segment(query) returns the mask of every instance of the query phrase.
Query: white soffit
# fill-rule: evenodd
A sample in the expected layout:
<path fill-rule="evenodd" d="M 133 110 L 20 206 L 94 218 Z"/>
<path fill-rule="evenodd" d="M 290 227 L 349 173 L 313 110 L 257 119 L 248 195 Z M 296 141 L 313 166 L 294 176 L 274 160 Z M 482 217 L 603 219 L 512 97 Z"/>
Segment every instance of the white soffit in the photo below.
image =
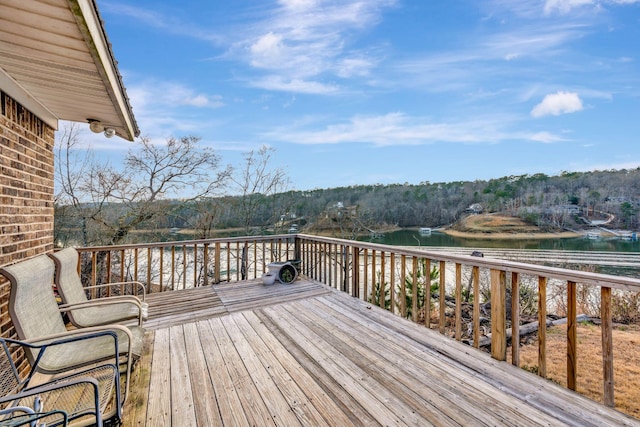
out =
<path fill-rule="evenodd" d="M 130 141 L 140 134 L 95 2 L 91 0 L 0 0 L 0 88 L 50 124 L 53 115 L 56 119 L 87 123 L 88 118 L 98 120 L 108 127 L 114 128 L 119 136 Z M 21 89 L 24 93 L 16 95 Z"/>

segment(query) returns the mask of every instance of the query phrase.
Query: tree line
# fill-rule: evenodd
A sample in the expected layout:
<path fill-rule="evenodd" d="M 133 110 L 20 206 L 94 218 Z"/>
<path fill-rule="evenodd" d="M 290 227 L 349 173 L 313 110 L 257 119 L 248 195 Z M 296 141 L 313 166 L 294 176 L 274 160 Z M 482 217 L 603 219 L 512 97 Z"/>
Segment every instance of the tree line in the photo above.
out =
<path fill-rule="evenodd" d="M 290 189 L 291 184 L 285 170 L 271 166 L 274 148 L 265 147 L 245 153 L 243 165 L 223 166 L 222 159 L 211 150 L 200 146 L 198 137 L 169 138 L 164 145 L 155 145 L 142 137 L 126 156 L 124 168 L 117 168 L 95 157 L 91 150 L 80 150 L 77 128 L 71 126 L 60 133 L 57 143 L 56 156 L 55 239 L 58 244 L 103 245 L 135 242 L 137 238 L 149 241 L 149 233 L 156 233 L 158 239 L 165 239 L 172 229 L 189 229 L 193 238 L 286 232 L 294 223 L 302 232 L 329 228 L 340 232 L 339 237 L 351 238 L 360 232 L 388 227 L 436 227 L 455 223 L 472 206 L 480 206 L 485 213 L 497 212 L 518 217 L 543 229 L 554 230 L 576 226 L 582 217 L 603 214 L 615 215 L 612 227 L 634 230 L 638 228 L 640 203 L 640 169 L 584 172 L 563 172 L 555 176 L 538 173 L 483 180 L 436 183 L 424 181 L 417 184 L 361 185 L 300 191 Z M 141 229 L 148 233 L 139 238 Z"/>

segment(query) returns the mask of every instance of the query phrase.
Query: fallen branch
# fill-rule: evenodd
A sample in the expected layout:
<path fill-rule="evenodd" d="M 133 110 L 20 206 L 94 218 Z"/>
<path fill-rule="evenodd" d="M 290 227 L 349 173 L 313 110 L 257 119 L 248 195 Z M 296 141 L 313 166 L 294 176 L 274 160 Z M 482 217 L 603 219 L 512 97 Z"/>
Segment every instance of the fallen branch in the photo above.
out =
<path fill-rule="evenodd" d="M 520 337 L 525 336 L 531 334 L 535 332 L 539 329 L 539 321 L 535 321 L 520 326 L 519 335 Z M 553 320 L 547 319 L 546 324 L 547 327 L 551 326 L 555 326 L 567 323 L 567 318 L 560 318 L 562 319 Z M 480 338 L 479 347 L 486 347 L 491 345 L 491 334 L 488 334 Z M 589 321 L 590 319 L 587 315 L 581 314 L 576 317 L 576 321 L 579 322 Z M 512 338 L 512 329 L 510 328 L 506 330 L 506 335 L 508 341 Z M 473 345 L 473 340 L 464 341 L 470 345 Z"/>

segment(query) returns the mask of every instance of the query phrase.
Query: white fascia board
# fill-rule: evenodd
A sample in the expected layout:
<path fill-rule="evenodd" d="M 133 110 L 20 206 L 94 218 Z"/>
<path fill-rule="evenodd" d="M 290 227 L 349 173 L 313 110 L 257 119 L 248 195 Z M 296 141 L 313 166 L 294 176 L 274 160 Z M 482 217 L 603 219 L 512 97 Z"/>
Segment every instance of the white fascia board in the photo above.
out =
<path fill-rule="evenodd" d="M 46 107 L 35 98 L 6 72 L 0 66 L 0 89 L 40 119 L 49 126 L 55 130 L 58 130 L 58 118 Z"/>
<path fill-rule="evenodd" d="M 132 118 L 132 112 L 126 99 L 123 90 L 113 55 L 106 37 L 106 33 L 97 11 L 97 7 L 94 0 L 68 0 L 71 5 L 75 4 L 81 13 L 81 17 L 76 14 L 76 19 L 79 25 L 83 21 L 85 30 L 88 31 L 92 46 L 89 47 L 96 61 L 96 65 L 103 79 L 112 100 L 126 126 L 127 131 L 132 141 L 134 136 L 136 136 L 135 127 Z M 73 6 L 71 11 L 75 14 L 74 8 Z"/>

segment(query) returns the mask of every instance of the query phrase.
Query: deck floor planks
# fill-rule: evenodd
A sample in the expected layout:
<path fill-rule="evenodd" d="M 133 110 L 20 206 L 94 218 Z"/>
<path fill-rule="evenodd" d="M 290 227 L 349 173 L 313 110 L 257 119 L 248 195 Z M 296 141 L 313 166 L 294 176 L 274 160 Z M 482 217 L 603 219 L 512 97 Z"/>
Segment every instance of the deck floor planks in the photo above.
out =
<path fill-rule="evenodd" d="M 321 363 L 323 368 L 346 390 L 379 422 L 383 425 L 430 425 L 429 421 L 418 418 L 410 407 L 400 400 L 378 382 L 352 362 L 349 357 L 342 357 L 330 343 L 318 338 L 309 326 L 301 323 L 291 314 L 285 305 L 278 305 L 264 310 L 267 314 L 272 316 L 275 322 L 290 329 L 292 333 L 291 337 L 296 337 L 296 343 L 313 358 Z M 395 411 L 389 409 L 395 407 Z"/>
<path fill-rule="evenodd" d="M 258 316 L 253 312 L 245 312 L 241 314 L 247 323 L 242 326 L 245 334 L 250 337 L 252 345 L 260 355 L 264 365 L 269 367 L 269 371 L 274 381 L 278 386 L 303 425 L 321 426 L 328 425 L 348 425 L 352 422 L 340 409 L 330 396 L 326 394 L 313 377 L 309 375 L 306 371 L 291 354 L 289 349 L 273 335 Z"/>
<path fill-rule="evenodd" d="M 186 349 L 183 326 L 172 326 L 170 329 L 170 336 L 171 398 L 171 426 L 184 426 L 186 427 L 196 425 L 196 420 L 193 395 L 191 385 L 191 376 L 189 371 L 188 362 L 186 355 L 191 356 L 191 348 L 188 353 Z"/>
<path fill-rule="evenodd" d="M 149 385 L 149 402 L 146 414 L 146 425 L 153 426 L 170 425 L 171 421 L 171 377 L 169 343 L 169 329 L 162 329 L 154 332 L 154 349 L 152 359 L 152 368 Z"/>
<path fill-rule="evenodd" d="M 239 284 L 231 284 L 217 285 L 215 289 L 217 294 L 229 312 L 241 311 L 295 300 L 305 298 L 327 294 L 331 290 L 325 286 L 318 283 L 306 280 L 298 280 L 290 284 L 282 284 L 277 282 L 271 285 L 263 285 L 261 279 Z"/>
<path fill-rule="evenodd" d="M 521 402 L 475 378 L 460 373 L 454 361 L 442 357 L 422 345 L 401 340 L 390 330 L 365 318 L 359 318 L 357 313 L 339 309 L 330 297 L 302 302 L 303 306 L 310 308 L 307 312 L 313 311 L 317 317 L 335 326 L 337 331 L 358 331 L 352 333 L 360 352 L 373 360 L 385 361 L 383 374 L 388 374 L 389 380 L 388 386 L 393 387 L 393 382 L 398 382 L 400 387 L 395 393 L 403 394 L 410 390 L 417 394 L 425 395 L 435 407 L 436 412 L 443 412 L 457 422 L 464 424 L 471 418 L 476 418 L 478 422 L 488 425 L 523 425 L 532 420 L 541 424 L 552 424 L 554 419 L 532 410 L 525 418 L 521 413 Z M 478 412 L 477 407 L 486 407 L 486 411 Z M 394 369 L 396 363 L 398 368 Z"/>
<path fill-rule="evenodd" d="M 315 360 L 308 355 L 291 337 L 289 328 L 282 329 L 273 321 L 272 317 L 267 315 L 263 308 L 250 313 L 256 316 L 265 327 L 270 335 L 286 349 L 289 356 L 295 361 L 294 365 L 300 365 L 304 371 L 296 375 L 309 376 L 316 386 L 322 390 L 320 404 L 314 403 L 321 411 L 326 411 L 330 421 L 335 420 L 331 425 L 344 426 L 379 426 L 378 421 L 368 413 L 352 395 L 346 390 Z M 338 410 L 332 412 L 334 406 Z M 323 398 L 326 394 L 328 401 Z"/>
<path fill-rule="evenodd" d="M 313 312 L 311 305 L 301 301 L 297 310 L 291 313 L 296 315 L 298 322 L 313 326 L 317 339 L 328 342 L 342 358 L 347 358 L 356 366 L 387 390 L 415 411 L 417 415 L 430 422 L 440 425 L 460 425 L 470 416 L 458 410 L 447 413 L 446 408 L 460 396 L 451 395 L 444 398 L 433 390 L 429 390 L 428 383 L 424 381 L 423 388 L 418 380 L 422 375 L 418 366 L 408 364 L 402 353 L 404 348 L 391 348 L 387 346 L 378 353 L 372 351 L 385 336 L 372 334 L 365 336 L 365 330 L 360 338 L 360 331 L 354 332 L 353 326 L 340 321 L 329 316 L 323 316 Z M 393 404 L 389 411 L 397 410 L 397 406 Z M 398 414 L 399 418 L 404 415 Z"/>
<path fill-rule="evenodd" d="M 234 331 L 228 331 L 225 327 L 221 317 L 217 317 L 209 320 L 215 338 L 226 368 L 232 381 L 233 389 L 237 394 L 250 426 L 272 426 L 276 425 L 269 412 L 247 369 L 236 348 L 234 341 L 239 338 Z"/>
<path fill-rule="evenodd" d="M 218 315 L 226 314 L 227 310 L 215 291 L 211 286 L 168 292 L 156 293 L 147 295 L 146 301 L 149 305 L 149 318 L 145 323 L 145 328 L 150 329 L 156 329 L 163 327 L 181 324 L 209 318 Z"/>
<path fill-rule="evenodd" d="M 212 329 L 214 326 L 210 320 L 197 322 L 200 338 L 204 351 L 205 360 L 210 374 L 214 391 L 217 398 L 217 406 L 223 425 L 232 426 L 246 426 L 251 425 L 244 412 L 241 402 L 234 384 L 234 380 L 225 366 L 225 362 L 217 340 L 216 340 Z"/>
<path fill-rule="evenodd" d="M 235 339 L 233 339 L 235 347 L 248 373 L 263 401 L 272 419 L 276 425 L 283 426 L 301 426 L 301 424 L 287 401 L 284 397 L 278 385 L 272 378 L 268 371 L 269 366 L 264 366 L 261 361 L 263 357 L 250 345 L 251 337 L 247 335 L 247 329 L 239 326 L 247 320 L 240 315 L 232 315 L 221 318 L 221 320 L 227 330 Z"/>
<path fill-rule="evenodd" d="M 640 425 L 636 420 L 622 416 L 581 396 L 462 344 L 323 285 L 303 279 L 291 285 L 262 285 L 260 280 L 188 290 L 189 298 L 219 298 L 220 306 L 208 312 L 197 301 L 197 313 L 177 313 L 156 319 L 158 330 L 147 333 L 152 348 L 138 367 L 143 369 L 141 380 L 149 379 L 148 387 L 140 391 L 138 383 L 128 405 L 136 405 L 134 412 L 125 411 L 125 425 L 226 425 L 230 426 L 263 425 L 445 425 Z M 202 316 L 213 317 L 193 323 Z"/>
<path fill-rule="evenodd" d="M 517 410 L 525 414 L 539 412 L 553 416 L 558 423 L 565 425 L 595 426 L 608 425 L 620 425 L 620 414 L 614 411 L 605 410 L 601 405 L 600 410 L 594 411 L 595 402 L 563 387 L 558 386 L 549 381 L 506 363 L 495 360 L 489 355 L 457 342 L 438 333 L 424 332 L 409 322 L 399 322 L 375 306 L 370 309 L 366 309 L 371 305 L 355 299 L 334 298 L 334 300 L 346 310 L 366 311 L 371 318 L 395 331 L 399 338 L 420 342 L 445 357 L 458 363 L 457 369 L 471 376 L 478 376 L 497 391 L 503 391 L 518 398 L 523 404 Z M 626 425 L 640 425 L 639 421 L 623 416 Z"/>
<path fill-rule="evenodd" d="M 422 365 L 418 361 L 407 358 L 404 352 L 408 351 L 408 347 L 399 347 L 390 342 L 383 342 L 387 337 L 379 331 L 373 329 L 369 335 L 365 328 L 354 333 L 352 324 L 346 323 L 338 318 L 339 312 L 334 319 L 312 311 L 315 308 L 305 303 L 306 312 L 310 321 L 324 329 L 318 339 L 329 340 L 340 354 L 349 355 L 354 363 L 411 406 L 423 417 L 439 424 L 462 424 L 471 416 L 461 405 L 463 396 L 443 388 L 437 377 L 424 380 L 426 372 L 431 370 L 430 361 Z M 454 407 L 450 402 L 457 402 Z"/>
<path fill-rule="evenodd" d="M 198 327 L 196 323 L 189 323 L 182 326 L 184 333 L 187 358 L 188 367 L 190 375 L 192 392 L 196 421 L 200 425 L 206 425 L 214 427 L 223 425 L 213 384 L 218 378 L 212 379 L 205 358 L 204 353 L 210 349 L 203 345 Z"/>
<path fill-rule="evenodd" d="M 142 357 L 137 362 L 131 374 L 129 387 L 130 389 L 130 396 L 125 404 L 123 411 L 124 416 L 122 422 L 123 427 L 131 427 L 140 425 L 144 425 L 148 406 L 150 376 L 152 368 L 152 361 L 154 349 L 154 332 L 145 332 Z"/>

